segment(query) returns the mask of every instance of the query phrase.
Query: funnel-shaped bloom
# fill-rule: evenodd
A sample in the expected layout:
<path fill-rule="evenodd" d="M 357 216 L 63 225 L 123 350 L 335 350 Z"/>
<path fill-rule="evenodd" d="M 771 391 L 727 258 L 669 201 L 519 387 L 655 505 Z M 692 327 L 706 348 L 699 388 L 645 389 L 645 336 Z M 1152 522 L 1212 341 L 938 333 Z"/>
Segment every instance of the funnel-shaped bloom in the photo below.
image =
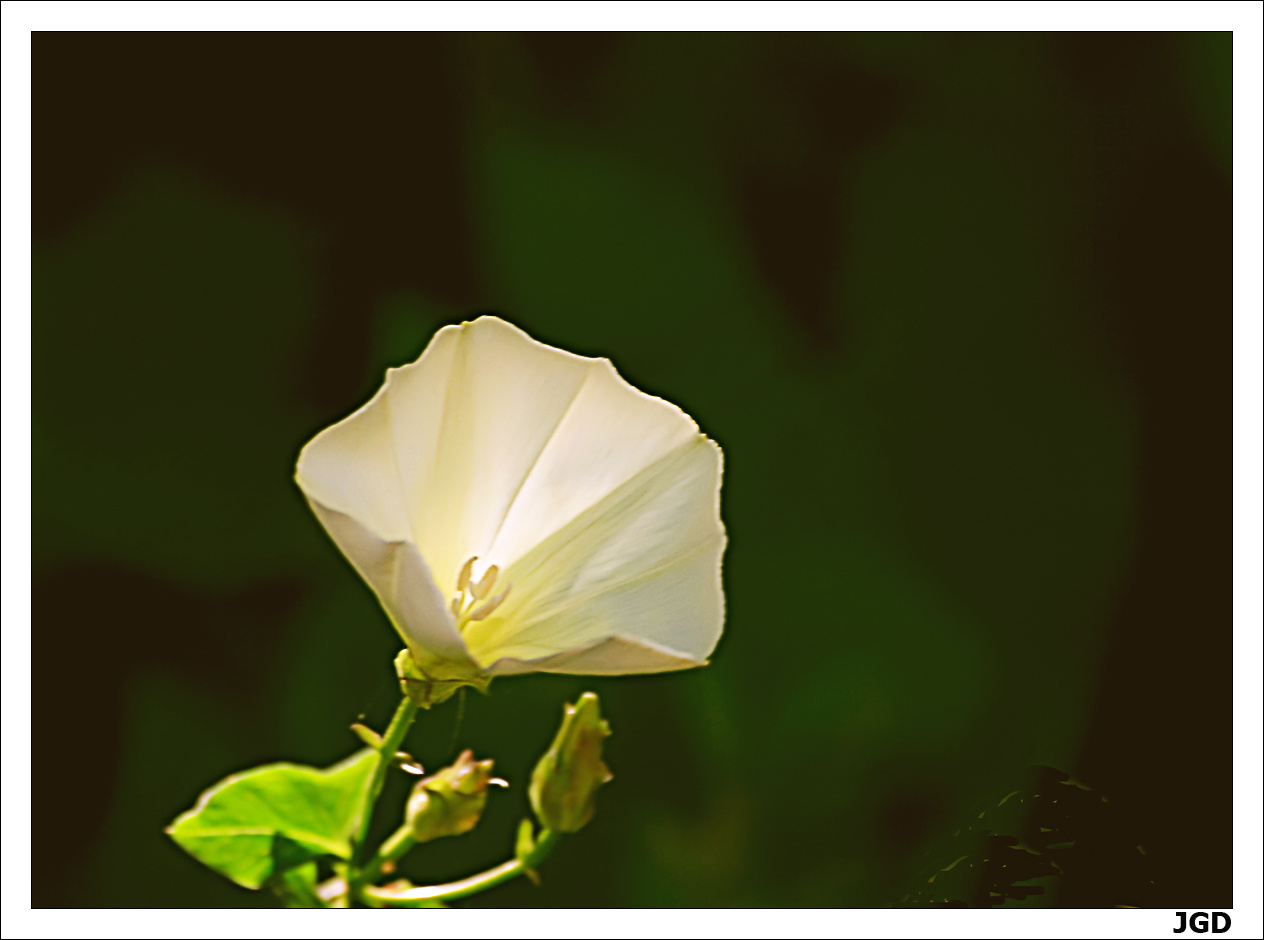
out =
<path fill-rule="evenodd" d="M 332 538 L 376 593 L 421 670 L 429 679 L 464 681 L 531 671 L 589 674 L 651 673 L 702 665 L 720 639 L 724 609 L 720 568 L 726 537 L 719 515 L 721 452 L 678 407 L 638 391 L 620 378 L 608 360 L 584 358 L 543 345 L 500 319 L 486 317 L 440 330 L 416 363 L 388 371 L 385 385 L 366 405 L 309 441 L 299 457 L 296 480 Z"/>

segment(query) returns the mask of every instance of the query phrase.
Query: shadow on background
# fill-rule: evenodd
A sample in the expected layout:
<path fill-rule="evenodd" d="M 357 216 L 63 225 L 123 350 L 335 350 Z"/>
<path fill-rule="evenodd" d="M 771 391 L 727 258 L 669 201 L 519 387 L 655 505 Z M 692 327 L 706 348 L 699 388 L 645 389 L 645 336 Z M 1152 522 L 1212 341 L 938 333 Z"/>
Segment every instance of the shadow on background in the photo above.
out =
<path fill-rule="evenodd" d="M 424 715 L 408 748 L 435 767 L 468 745 L 511 781 L 472 836 L 435 844 L 402 866 L 415 881 L 464 875 L 507 855 L 533 761 L 551 739 L 563 699 L 594 688 L 614 729 L 597 820 L 550 859 L 542 888 L 516 882 L 467 903 L 514 906 L 883 906 L 908 902 L 1230 907 L 1230 34 L 60 34 L 33 36 L 33 762 L 34 906 L 197 906 L 270 904 L 200 868 L 161 829 L 223 774 L 272 759 L 330 765 L 358 746 L 346 726 L 363 714 L 380 723 L 395 703 L 390 661 L 399 644 L 370 594 L 321 533 L 290 480 L 299 447 L 374 392 L 386 367 L 414 359 L 437 326 L 493 309 L 547 343 L 613 360 L 632 384 L 682 405 L 726 451 L 728 629 L 708 670 L 615 680 L 543 676 L 497 681 L 490 696 Z M 1118 816 L 1088 815 L 1075 836 L 1107 853 L 1146 849 L 1115 883 L 1034 872 L 1006 888 L 981 864 L 951 899 L 926 894 L 968 814 L 1037 764 L 1108 795 Z M 998 838 L 1040 831 L 1035 790 Z M 400 779 L 381 806 L 384 833 L 404 790 Z"/>

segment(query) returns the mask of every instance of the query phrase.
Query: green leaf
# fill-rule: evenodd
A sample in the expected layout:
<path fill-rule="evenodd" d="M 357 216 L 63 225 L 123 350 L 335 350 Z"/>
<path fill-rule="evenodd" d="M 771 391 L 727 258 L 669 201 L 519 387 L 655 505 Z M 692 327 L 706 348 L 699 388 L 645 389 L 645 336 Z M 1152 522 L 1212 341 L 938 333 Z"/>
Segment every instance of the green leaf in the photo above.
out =
<path fill-rule="evenodd" d="M 326 906 L 318 894 L 317 885 L 318 870 L 315 862 L 308 862 L 275 875 L 269 880 L 269 885 L 287 908 L 322 908 Z"/>
<path fill-rule="evenodd" d="M 194 808 L 182 814 L 165 830 L 181 847 L 203 863 L 244 887 L 256 889 L 273 877 L 301 865 L 320 855 L 333 855 L 346 859 L 351 855 L 351 839 L 362 817 L 367 789 L 380 755 L 368 748 L 325 770 L 287 763 L 272 764 L 231 775 L 202 794 Z"/>

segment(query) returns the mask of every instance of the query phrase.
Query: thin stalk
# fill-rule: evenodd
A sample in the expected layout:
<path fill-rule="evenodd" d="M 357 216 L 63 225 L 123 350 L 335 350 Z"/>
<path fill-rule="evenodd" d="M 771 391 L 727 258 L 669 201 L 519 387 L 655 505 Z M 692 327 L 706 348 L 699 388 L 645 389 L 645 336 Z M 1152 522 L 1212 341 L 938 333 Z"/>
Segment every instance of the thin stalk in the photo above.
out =
<path fill-rule="evenodd" d="M 395 754 L 399 749 L 416 715 L 419 706 L 408 697 L 404 695 L 384 735 L 379 750 L 380 758 L 371 781 L 361 822 L 354 841 L 349 872 L 352 892 L 363 880 L 362 870 L 368 849 L 367 845 L 374 807 L 379 796 L 389 767 Z"/>
<path fill-rule="evenodd" d="M 558 833 L 543 829 L 534 848 L 525 859 L 515 859 L 478 874 L 447 884 L 412 888 L 399 891 L 391 891 L 367 885 L 359 888 L 359 894 L 365 902 L 377 907 L 429 907 L 438 902 L 460 898 L 481 892 L 533 870 L 548 856 L 562 836 Z"/>
<path fill-rule="evenodd" d="M 360 882 L 366 884 L 376 881 L 382 874 L 388 863 L 396 862 L 406 854 L 416 843 L 411 826 L 405 823 L 380 846 L 377 852 L 361 871 Z"/>

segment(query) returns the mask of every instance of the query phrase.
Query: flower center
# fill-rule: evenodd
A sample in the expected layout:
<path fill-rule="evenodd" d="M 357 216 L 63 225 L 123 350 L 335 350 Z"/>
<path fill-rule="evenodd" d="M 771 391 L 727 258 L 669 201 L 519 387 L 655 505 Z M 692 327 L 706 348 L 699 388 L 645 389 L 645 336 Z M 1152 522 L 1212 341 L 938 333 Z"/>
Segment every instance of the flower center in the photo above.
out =
<path fill-rule="evenodd" d="M 491 615 L 504 601 L 512 585 L 506 584 L 502 590 L 493 596 L 492 591 L 496 587 L 499 569 L 496 565 L 489 566 L 477 583 L 472 580 L 473 567 L 478 556 L 473 556 L 465 562 L 458 575 L 455 593 L 451 601 L 450 608 L 457 621 L 457 629 L 462 632 L 469 623 L 480 621 Z"/>

